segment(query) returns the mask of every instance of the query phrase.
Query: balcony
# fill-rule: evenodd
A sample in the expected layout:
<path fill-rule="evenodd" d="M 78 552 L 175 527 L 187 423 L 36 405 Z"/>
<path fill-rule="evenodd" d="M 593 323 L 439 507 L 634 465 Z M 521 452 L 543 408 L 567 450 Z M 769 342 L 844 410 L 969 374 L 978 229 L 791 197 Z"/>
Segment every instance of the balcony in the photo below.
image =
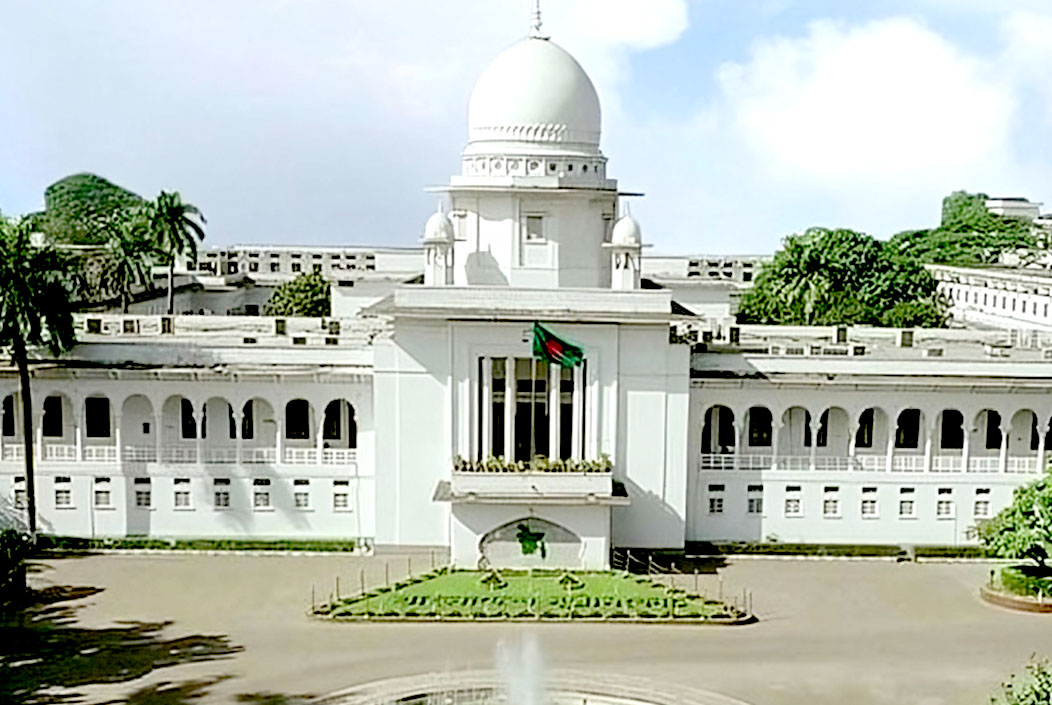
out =
<path fill-rule="evenodd" d="M 142 446 L 126 445 L 121 448 L 121 463 L 158 463 L 177 465 L 213 464 L 218 465 L 243 465 L 277 464 L 278 448 L 256 447 L 203 447 L 199 450 L 196 444 L 180 444 L 161 447 L 160 451 L 154 446 Z M 69 444 L 45 444 L 42 449 L 36 446 L 34 457 L 41 463 L 117 463 L 117 447 L 113 445 L 86 445 L 81 448 L 78 456 L 77 446 Z M 285 448 L 282 457 L 283 464 L 300 465 L 320 464 L 325 465 L 345 465 L 357 462 L 357 450 L 352 448 L 325 448 L 320 451 L 315 448 Z M 4 445 L 0 462 L 22 464 L 25 458 L 24 446 L 20 442 L 8 440 Z"/>

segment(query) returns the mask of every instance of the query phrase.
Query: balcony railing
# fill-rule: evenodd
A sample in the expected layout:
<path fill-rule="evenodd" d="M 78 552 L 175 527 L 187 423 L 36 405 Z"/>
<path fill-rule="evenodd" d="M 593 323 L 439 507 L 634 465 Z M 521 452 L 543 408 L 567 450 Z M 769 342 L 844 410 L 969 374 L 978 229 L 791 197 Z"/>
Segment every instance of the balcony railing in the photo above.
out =
<path fill-rule="evenodd" d="M 278 459 L 278 450 L 272 447 L 246 447 L 239 450 L 236 446 L 226 447 L 202 447 L 199 457 L 197 444 L 161 446 L 160 453 L 155 446 L 124 445 L 121 449 L 121 463 L 161 463 L 178 465 L 193 464 L 275 464 Z M 78 459 L 77 445 L 67 444 L 44 443 L 43 448 L 35 447 L 35 456 L 40 462 L 57 463 L 117 463 L 117 447 L 113 445 L 85 445 L 80 450 Z M 312 448 L 285 448 L 282 461 L 286 464 L 303 465 L 307 464 L 346 465 L 357 463 L 357 450 L 353 448 L 325 448 L 320 450 Z M 4 446 L 0 458 L 1 462 L 23 462 L 25 457 L 24 446 L 16 441 L 8 441 Z"/>
<path fill-rule="evenodd" d="M 804 472 L 813 470 L 821 472 L 843 471 L 862 472 L 884 472 L 887 467 L 887 456 L 870 454 L 853 456 L 817 456 L 813 460 L 808 456 L 782 456 L 742 454 L 703 454 L 698 457 L 697 468 L 702 471 L 767 471 Z M 917 454 L 892 455 L 891 469 L 896 473 L 924 473 L 926 468 L 925 456 Z M 1006 460 L 1004 472 L 1008 474 L 1036 474 L 1045 463 L 1038 463 L 1037 457 L 1019 457 L 1009 456 Z M 960 473 L 963 469 L 963 460 L 961 455 L 934 455 L 931 459 L 931 473 Z M 969 457 L 967 472 L 972 473 L 1001 473 L 1000 457 L 996 456 Z"/>
<path fill-rule="evenodd" d="M 318 457 L 318 451 L 314 448 L 284 448 L 284 462 L 287 464 L 313 464 L 317 463 Z"/>
<path fill-rule="evenodd" d="M 241 462 L 244 464 L 274 464 L 276 461 L 277 453 L 276 448 L 242 448 L 241 455 Z"/>
<path fill-rule="evenodd" d="M 116 446 L 86 446 L 82 448 L 83 458 L 84 462 L 115 463 L 117 459 Z"/>
<path fill-rule="evenodd" d="M 55 444 L 45 443 L 43 448 L 42 459 L 46 461 L 59 462 L 75 462 L 77 459 L 77 449 L 75 445 Z"/>

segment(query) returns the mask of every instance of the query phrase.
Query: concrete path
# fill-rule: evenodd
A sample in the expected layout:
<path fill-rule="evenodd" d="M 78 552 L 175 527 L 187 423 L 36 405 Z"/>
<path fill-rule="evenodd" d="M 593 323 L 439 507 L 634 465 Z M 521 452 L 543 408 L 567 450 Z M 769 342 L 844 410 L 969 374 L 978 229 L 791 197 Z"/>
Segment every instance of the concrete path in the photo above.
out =
<path fill-rule="evenodd" d="M 157 556 L 109 555 L 48 561 L 32 578 L 36 585 L 99 586 L 103 592 L 77 602 L 79 626 L 98 628 L 119 620 L 172 621 L 166 635 L 221 634 L 245 649 L 231 658 L 159 669 L 131 683 L 81 688 L 89 703 L 119 701 L 148 686 L 218 680 L 195 691 L 201 697 L 162 702 L 295 704 L 294 695 L 320 695 L 377 679 L 435 671 L 492 667 L 496 643 L 527 628 L 537 635 L 548 663 L 559 668 L 637 676 L 722 693 L 756 705 L 981 705 L 1008 674 L 1020 670 L 1033 652 L 1052 655 L 1052 615 L 1016 614 L 980 602 L 976 591 L 990 570 L 987 565 L 741 560 L 721 569 L 724 595 L 751 589 L 760 624 L 733 628 L 641 625 L 337 624 L 307 620 L 312 584 L 319 597 L 331 591 L 339 575 L 343 592 L 356 588 L 364 569 L 368 585 L 384 581 L 385 565 L 393 580 L 405 573 L 407 557 L 375 558 L 337 556 Z M 702 590 L 716 594 L 716 576 L 701 576 Z M 245 694 L 288 696 L 286 700 L 243 700 Z M 427 568 L 428 556 L 412 556 L 415 572 Z"/>

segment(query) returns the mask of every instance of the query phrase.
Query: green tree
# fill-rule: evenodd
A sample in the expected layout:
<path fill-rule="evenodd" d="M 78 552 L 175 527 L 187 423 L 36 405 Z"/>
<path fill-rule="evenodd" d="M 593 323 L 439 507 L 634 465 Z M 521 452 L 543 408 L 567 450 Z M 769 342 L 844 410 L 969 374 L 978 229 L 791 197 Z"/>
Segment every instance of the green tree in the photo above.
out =
<path fill-rule="evenodd" d="M 132 211 L 120 213 L 107 219 L 99 228 L 108 235 L 102 256 L 97 259 L 97 290 L 119 298 L 123 312 L 128 313 L 132 296 L 137 286 L 146 289 L 152 287 L 151 263 L 156 250 L 149 238 L 145 213 Z"/>
<path fill-rule="evenodd" d="M 1026 666 L 1026 674 L 1019 676 L 1015 676 L 1001 684 L 1001 692 L 990 699 L 991 705 L 1049 705 L 1052 701 L 1052 666 L 1047 659 L 1034 656 Z"/>
<path fill-rule="evenodd" d="M 264 308 L 265 314 L 269 316 L 310 317 L 325 317 L 330 315 L 331 306 L 330 295 L 330 285 L 320 273 L 305 273 L 279 286 L 271 295 Z"/>
<path fill-rule="evenodd" d="M 28 349 L 32 347 L 45 347 L 55 356 L 69 349 L 75 344 L 71 303 L 70 265 L 67 257 L 49 245 L 38 246 L 31 242 L 31 222 L 24 218 L 16 222 L 0 220 L 0 301 L 0 345 L 10 348 L 12 358 L 18 370 L 22 405 L 29 529 L 32 536 L 36 535 L 36 518 L 33 433 L 33 411 L 29 370 Z"/>
<path fill-rule="evenodd" d="M 98 227 L 100 223 L 116 215 L 139 207 L 145 202 L 140 196 L 94 174 L 82 173 L 66 177 L 48 186 L 44 194 L 45 210 L 31 216 L 36 227 L 55 243 L 86 244 L 104 244 L 108 238 L 107 234 Z"/>
<path fill-rule="evenodd" d="M 205 238 L 204 228 L 205 218 L 196 206 L 183 202 L 179 193 L 162 191 L 154 202 L 147 205 L 147 226 L 157 248 L 166 257 L 168 268 L 168 315 L 174 314 L 174 272 L 177 255 L 185 255 L 196 259 L 197 243 Z"/>
<path fill-rule="evenodd" d="M 899 256 L 880 241 L 866 234 L 844 229 L 812 228 L 800 234 L 787 237 L 771 262 L 762 269 L 753 287 L 743 298 L 739 309 L 738 320 L 744 323 L 813 325 L 851 324 L 874 325 L 915 325 L 921 321 L 940 320 L 940 304 L 935 297 L 935 282 L 919 262 Z M 924 302 L 911 308 L 901 304 Z"/>
<path fill-rule="evenodd" d="M 1024 558 L 1034 561 L 1039 569 L 1044 573 L 1052 541 L 1052 482 L 1048 474 L 1015 489 L 1011 503 L 992 518 L 977 524 L 973 532 L 983 546 L 993 555 L 1003 558 Z"/>

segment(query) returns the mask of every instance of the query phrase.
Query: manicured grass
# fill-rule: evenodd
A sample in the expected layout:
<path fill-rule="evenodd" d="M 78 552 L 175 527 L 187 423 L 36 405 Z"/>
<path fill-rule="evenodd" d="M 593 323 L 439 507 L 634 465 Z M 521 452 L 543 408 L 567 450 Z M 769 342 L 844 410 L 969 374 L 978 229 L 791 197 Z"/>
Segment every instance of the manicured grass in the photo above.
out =
<path fill-rule="evenodd" d="M 408 618 L 457 619 L 499 618 L 514 619 L 641 619 L 734 620 L 746 616 L 729 605 L 660 584 L 646 577 L 614 572 L 506 571 L 496 572 L 442 570 L 318 608 L 315 613 L 340 618 Z"/>

